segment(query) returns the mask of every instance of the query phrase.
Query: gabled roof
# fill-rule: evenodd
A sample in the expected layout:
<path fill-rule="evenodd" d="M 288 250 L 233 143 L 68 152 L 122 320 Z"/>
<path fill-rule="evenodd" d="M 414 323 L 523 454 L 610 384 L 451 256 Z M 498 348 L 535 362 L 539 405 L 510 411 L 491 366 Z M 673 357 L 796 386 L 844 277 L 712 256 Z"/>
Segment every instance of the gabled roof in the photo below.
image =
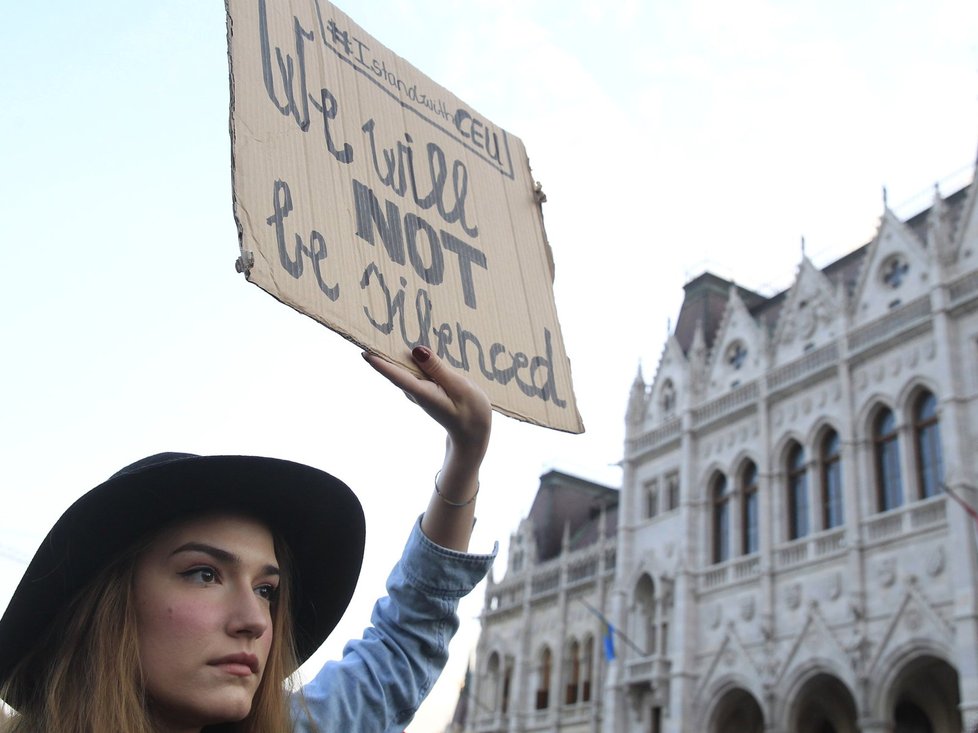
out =
<path fill-rule="evenodd" d="M 730 288 L 735 287 L 748 310 L 769 335 L 773 333 L 790 288 L 768 297 L 747 289 L 707 271 L 690 280 L 684 287 L 685 295 L 676 324 L 675 335 L 684 352 L 688 354 L 698 322 L 702 324 L 707 349 L 712 348 L 728 300 Z M 859 281 L 862 267 L 871 243 L 867 243 L 824 267 L 821 271 L 846 299 L 851 297 Z M 968 199 L 969 185 L 947 196 L 944 201 L 948 223 L 956 231 Z M 922 242 L 927 242 L 928 220 L 933 208 L 929 207 L 903 222 L 905 226 Z"/>
<path fill-rule="evenodd" d="M 675 335 L 684 353 L 688 353 L 698 322 L 702 321 L 707 349 L 711 348 L 729 299 L 729 292 L 732 287 L 736 288 L 741 299 L 749 310 L 766 301 L 763 296 L 709 272 L 705 272 L 684 285 L 685 296 L 676 325 Z"/>
<path fill-rule="evenodd" d="M 559 555 L 562 549 L 565 525 L 569 529 L 572 550 L 595 543 L 601 534 L 600 521 L 603 515 L 605 522 L 604 533 L 607 538 L 613 536 L 617 529 L 617 509 L 619 498 L 619 490 L 568 474 L 553 470 L 540 477 L 540 485 L 528 516 L 532 523 L 536 545 L 538 562 L 543 562 Z"/>

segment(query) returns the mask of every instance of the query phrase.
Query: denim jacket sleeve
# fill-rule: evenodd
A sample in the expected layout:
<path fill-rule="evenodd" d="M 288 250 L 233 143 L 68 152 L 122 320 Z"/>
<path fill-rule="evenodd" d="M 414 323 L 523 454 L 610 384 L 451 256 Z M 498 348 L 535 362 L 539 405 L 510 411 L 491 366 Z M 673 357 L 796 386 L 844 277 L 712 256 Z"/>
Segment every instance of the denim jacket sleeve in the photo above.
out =
<path fill-rule="evenodd" d="M 415 524 L 403 554 L 387 580 L 387 596 L 377 601 L 372 612 L 371 621 L 362 638 L 346 643 L 341 661 L 327 662 L 314 679 L 293 695 L 291 703 L 296 733 L 344 733 L 349 730 L 367 733 L 399 733 L 405 728 L 437 679 L 447 660 L 449 642 L 459 626 L 457 611 L 458 601 L 470 592 L 487 573 L 496 554 L 474 555 L 443 548 L 428 540 L 420 530 L 420 519 Z"/>

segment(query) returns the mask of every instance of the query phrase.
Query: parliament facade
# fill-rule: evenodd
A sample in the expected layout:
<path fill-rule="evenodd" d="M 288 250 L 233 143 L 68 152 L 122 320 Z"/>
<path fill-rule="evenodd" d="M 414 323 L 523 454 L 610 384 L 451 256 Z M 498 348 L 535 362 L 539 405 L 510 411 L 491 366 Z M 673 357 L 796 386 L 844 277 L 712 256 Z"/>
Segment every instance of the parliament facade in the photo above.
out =
<path fill-rule="evenodd" d="M 650 383 L 638 372 L 627 401 L 620 491 L 553 471 L 544 476 L 532 510 L 511 539 L 505 576 L 489 581 L 475 666 L 469 686 L 465 730 L 474 733 L 857 733 L 958 733 L 978 727 L 978 526 L 963 505 L 978 506 L 978 190 L 975 184 L 946 196 L 937 191 L 929 208 L 902 221 L 886 205 L 873 241 L 819 270 L 803 254 L 792 287 L 770 298 L 706 272 L 685 285 L 685 300 Z"/>

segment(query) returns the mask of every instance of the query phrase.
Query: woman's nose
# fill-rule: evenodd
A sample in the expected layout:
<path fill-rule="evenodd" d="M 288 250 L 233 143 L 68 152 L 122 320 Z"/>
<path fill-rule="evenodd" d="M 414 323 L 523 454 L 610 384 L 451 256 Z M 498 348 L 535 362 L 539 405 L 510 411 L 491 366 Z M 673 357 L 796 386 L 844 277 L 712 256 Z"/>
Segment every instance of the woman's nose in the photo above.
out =
<path fill-rule="evenodd" d="M 247 636 L 253 638 L 260 638 L 268 629 L 270 622 L 270 609 L 267 601 L 259 597 L 252 588 L 249 587 L 236 594 L 229 615 L 229 634 L 236 636 Z"/>

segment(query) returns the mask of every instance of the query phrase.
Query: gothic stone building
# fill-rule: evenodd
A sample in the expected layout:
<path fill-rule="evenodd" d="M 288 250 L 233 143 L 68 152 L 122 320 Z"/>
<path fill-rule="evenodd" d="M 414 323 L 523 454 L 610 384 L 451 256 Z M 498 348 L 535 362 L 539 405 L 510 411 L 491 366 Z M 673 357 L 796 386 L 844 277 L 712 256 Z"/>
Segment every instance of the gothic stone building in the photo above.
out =
<path fill-rule="evenodd" d="M 467 731 L 601 731 L 605 733 L 958 733 L 978 726 L 978 553 L 975 524 L 954 497 L 978 506 L 978 185 L 945 197 L 936 192 L 931 208 L 903 222 L 886 205 L 874 240 L 821 270 L 803 256 L 792 287 L 769 298 L 707 273 L 686 284 L 684 304 L 651 383 L 637 375 L 628 403 L 617 533 L 606 531 L 593 558 L 599 566 L 582 591 L 575 584 L 576 551 L 567 544 L 543 565 L 517 563 L 529 539 L 522 527 L 515 537 L 505 580 L 489 587 L 474 685 L 485 707 L 471 711 Z M 607 664 L 597 644 L 603 624 L 572 598 L 582 592 L 622 633 L 614 659 Z M 578 720 L 583 694 L 564 694 L 581 676 L 577 653 L 588 667 L 590 716 Z"/>
<path fill-rule="evenodd" d="M 529 514 L 510 539 L 506 576 L 500 582 L 489 582 L 477 655 L 477 669 L 467 703 L 467 730 L 483 733 L 537 730 L 560 730 L 569 733 L 599 733 L 601 718 L 602 680 L 606 679 L 600 614 L 608 604 L 614 573 L 619 491 L 553 470 L 541 477 L 540 486 Z"/>

